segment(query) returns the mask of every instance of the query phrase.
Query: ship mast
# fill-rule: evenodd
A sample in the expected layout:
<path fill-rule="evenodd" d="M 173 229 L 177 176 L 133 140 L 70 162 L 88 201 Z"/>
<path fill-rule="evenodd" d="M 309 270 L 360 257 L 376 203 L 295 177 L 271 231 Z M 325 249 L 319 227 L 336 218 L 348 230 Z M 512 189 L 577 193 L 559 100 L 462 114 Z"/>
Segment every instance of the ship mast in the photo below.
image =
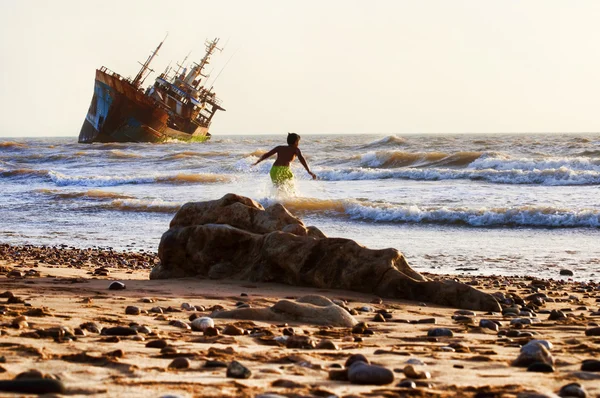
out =
<path fill-rule="evenodd" d="M 202 74 L 202 71 L 209 62 L 210 57 L 215 50 L 216 49 L 220 51 L 222 50 L 216 47 L 219 40 L 219 38 L 215 38 L 214 40 L 206 42 L 206 53 L 200 62 L 193 67 L 184 79 L 184 83 L 195 88 L 197 88 L 200 83 L 200 79 L 194 84 L 195 79 L 199 76 L 208 77 Z"/>
<path fill-rule="evenodd" d="M 153 72 L 153 70 L 149 68 L 151 62 L 157 54 L 162 45 L 168 36 L 168 32 L 164 38 L 157 47 L 151 54 L 148 58 L 144 64 L 139 63 L 143 66 L 142 67 L 132 82 L 133 86 L 139 87 L 143 82 L 145 78 L 144 75 L 147 71 Z"/>

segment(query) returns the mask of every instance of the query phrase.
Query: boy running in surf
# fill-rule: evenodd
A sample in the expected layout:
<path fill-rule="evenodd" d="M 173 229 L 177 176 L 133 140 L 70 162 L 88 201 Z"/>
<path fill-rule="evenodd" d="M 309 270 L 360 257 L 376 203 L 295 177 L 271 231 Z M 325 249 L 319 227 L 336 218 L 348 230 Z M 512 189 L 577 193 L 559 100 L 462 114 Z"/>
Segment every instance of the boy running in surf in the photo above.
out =
<path fill-rule="evenodd" d="M 277 153 L 277 158 L 270 171 L 270 175 L 274 185 L 279 186 L 284 184 L 292 180 L 294 176 L 290 169 L 289 165 L 295 158 L 297 156 L 300 162 L 313 179 L 316 179 L 316 175 L 311 172 L 298 146 L 299 146 L 300 136 L 294 133 L 288 133 L 287 140 L 288 146 L 278 146 L 261 156 L 253 165 L 257 165 L 259 163 Z"/>

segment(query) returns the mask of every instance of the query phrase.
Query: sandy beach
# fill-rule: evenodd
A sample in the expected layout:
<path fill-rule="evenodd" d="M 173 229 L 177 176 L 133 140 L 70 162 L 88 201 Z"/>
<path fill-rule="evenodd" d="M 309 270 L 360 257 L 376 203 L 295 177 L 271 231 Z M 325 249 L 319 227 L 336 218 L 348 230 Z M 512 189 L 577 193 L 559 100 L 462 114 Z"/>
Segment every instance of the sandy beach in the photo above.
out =
<path fill-rule="evenodd" d="M 434 396 L 512 397 L 555 396 L 564 385 L 579 383 L 590 398 L 600 396 L 598 364 L 583 361 L 600 358 L 600 292 L 598 284 L 566 282 L 512 277 L 457 277 L 462 281 L 492 294 L 504 294 L 504 314 L 462 311 L 422 303 L 388 299 L 353 292 L 240 281 L 221 281 L 194 279 L 148 280 L 149 270 L 158 259 L 151 253 L 114 252 L 110 250 L 23 247 L 2 245 L 0 260 L 0 380 L 12 380 L 30 371 L 29 377 L 39 376 L 59 380 L 65 394 L 77 396 L 176 396 L 253 397 L 263 395 L 292 397 L 307 396 Z M 282 299 L 294 299 L 308 295 L 322 295 L 349 309 L 357 321 L 366 323 L 362 329 L 292 323 L 284 324 L 214 318 L 214 328 L 204 332 L 190 329 L 191 318 L 209 316 L 215 310 L 249 306 L 253 308 L 268 307 Z M 345 380 L 345 362 L 354 354 L 362 354 L 369 362 L 393 371 L 393 381 L 382 385 L 358 384 Z M 519 356 L 521 347 L 533 339 L 551 342 L 552 371 L 536 372 L 512 365 Z M 248 378 L 245 369 L 238 378 L 227 376 L 227 367 L 236 360 L 251 372 Z M 432 337 L 427 335 L 432 328 L 450 329 L 453 336 Z M 482 318 L 499 324 L 498 331 L 479 326 Z M 108 289 L 115 280 L 124 283 L 125 290 Z M 520 306 L 528 306 L 517 315 L 506 308 Z M 111 329 L 120 325 L 129 331 Z"/>

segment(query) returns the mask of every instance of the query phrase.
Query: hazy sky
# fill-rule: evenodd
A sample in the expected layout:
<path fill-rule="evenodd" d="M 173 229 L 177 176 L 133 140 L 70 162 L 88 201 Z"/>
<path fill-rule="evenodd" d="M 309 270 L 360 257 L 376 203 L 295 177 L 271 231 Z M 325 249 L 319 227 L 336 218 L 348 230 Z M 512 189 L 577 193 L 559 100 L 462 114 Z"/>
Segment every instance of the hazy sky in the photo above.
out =
<path fill-rule="evenodd" d="M 135 76 L 139 67 L 168 31 L 170 35 L 151 67 L 161 72 L 170 61 L 181 61 L 190 50 L 195 61 L 203 56 L 205 38 L 221 37 L 225 50 L 214 57 L 212 81 L 230 59 L 214 86 L 227 111 L 216 115 L 210 131 L 215 134 L 274 133 L 293 131 L 300 133 L 377 133 L 386 134 L 464 132 L 561 132 L 600 131 L 600 1 L 465 0 L 365 1 L 342 0 L 138 1 L 54 1 L 0 0 L 0 136 L 78 135 L 92 97 L 95 69 L 103 65 L 124 76 Z M 145 82 L 150 83 L 156 75 L 151 75 Z"/>

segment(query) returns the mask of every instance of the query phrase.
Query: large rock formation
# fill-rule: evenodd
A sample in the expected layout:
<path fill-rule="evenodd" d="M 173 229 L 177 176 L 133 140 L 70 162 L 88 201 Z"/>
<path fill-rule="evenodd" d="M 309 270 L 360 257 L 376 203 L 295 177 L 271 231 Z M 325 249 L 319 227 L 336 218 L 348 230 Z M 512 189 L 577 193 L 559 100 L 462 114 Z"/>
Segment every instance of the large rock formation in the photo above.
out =
<path fill-rule="evenodd" d="M 229 278 L 255 281 L 284 283 L 293 285 L 343 289 L 376 294 L 381 297 L 415 300 L 474 310 L 497 311 L 501 308 L 492 296 L 455 281 L 430 281 L 412 269 L 402 254 L 394 249 L 373 250 L 364 247 L 349 239 L 327 237 L 316 228 L 306 226 L 278 203 L 266 209 L 251 199 L 233 194 L 228 194 L 219 200 L 186 204 L 180 209 L 171 222 L 169 230 L 163 234 L 158 251 L 161 263 L 152 270 L 149 278 L 156 279 L 196 276 L 217 279 Z"/>

